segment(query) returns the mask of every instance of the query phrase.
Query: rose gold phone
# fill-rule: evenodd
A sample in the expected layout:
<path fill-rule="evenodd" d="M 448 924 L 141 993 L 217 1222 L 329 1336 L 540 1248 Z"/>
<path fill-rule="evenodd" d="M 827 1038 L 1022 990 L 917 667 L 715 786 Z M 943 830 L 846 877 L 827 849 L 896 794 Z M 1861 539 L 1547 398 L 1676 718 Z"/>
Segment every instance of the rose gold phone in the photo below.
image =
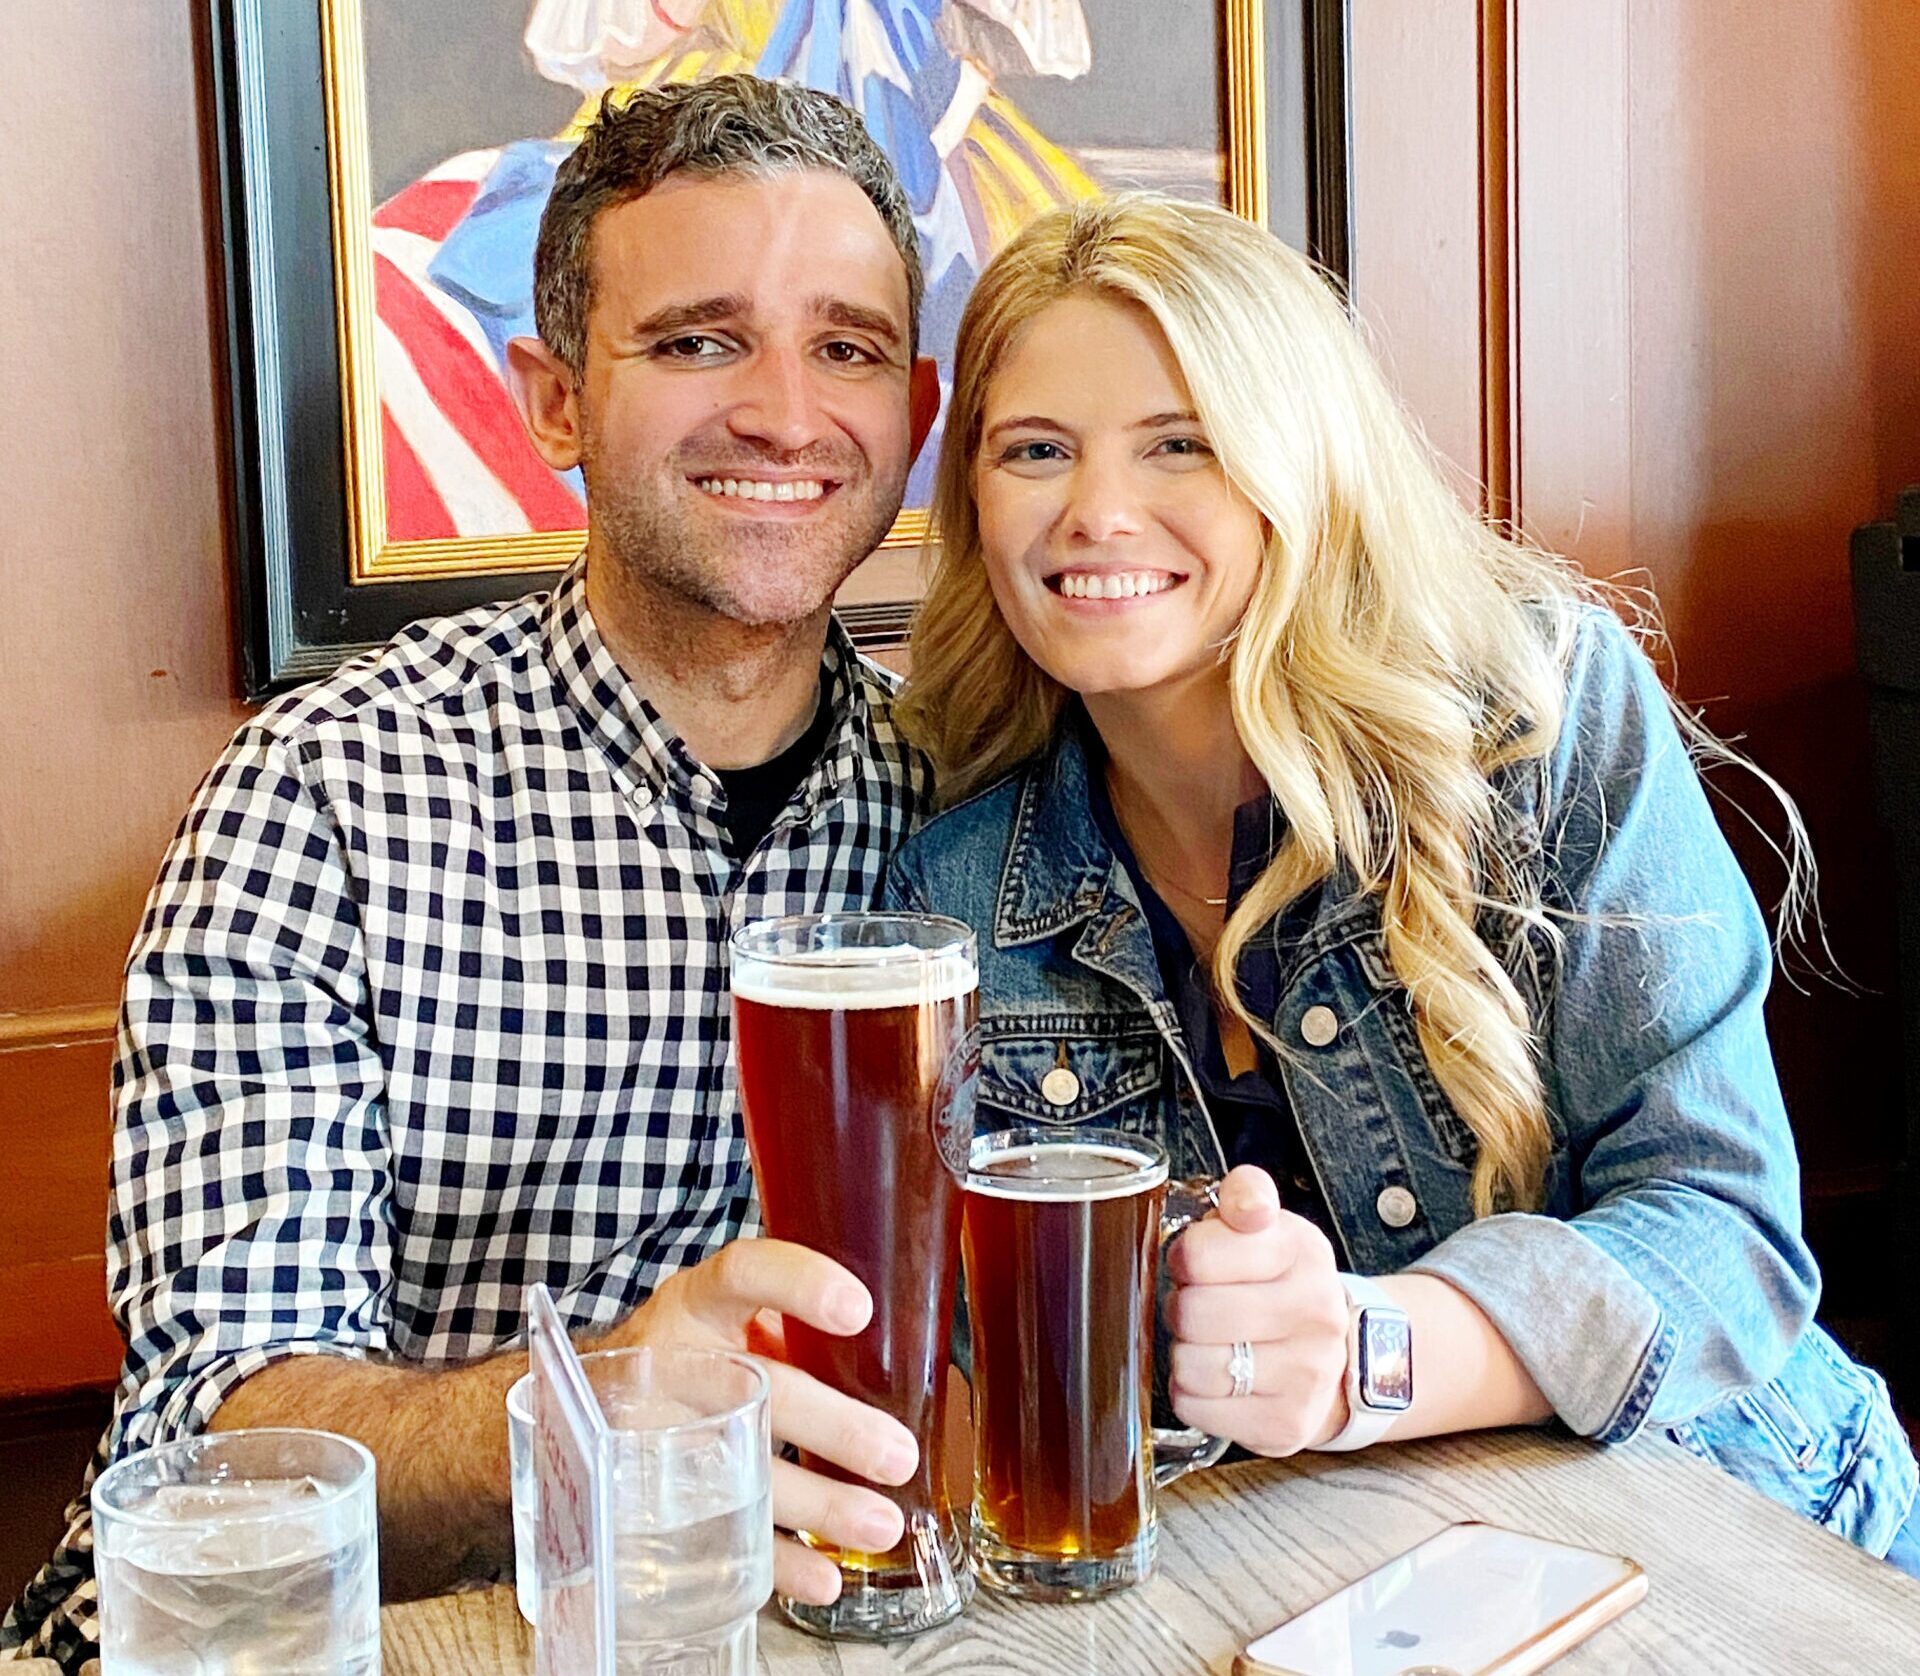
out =
<path fill-rule="evenodd" d="M 1256 1640 L 1235 1661 L 1236 1676 L 1531 1676 L 1640 1601 L 1647 1593 L 1647 1578 L 1634 1561 L 1481 1523 L 1455 1523 Z"/>

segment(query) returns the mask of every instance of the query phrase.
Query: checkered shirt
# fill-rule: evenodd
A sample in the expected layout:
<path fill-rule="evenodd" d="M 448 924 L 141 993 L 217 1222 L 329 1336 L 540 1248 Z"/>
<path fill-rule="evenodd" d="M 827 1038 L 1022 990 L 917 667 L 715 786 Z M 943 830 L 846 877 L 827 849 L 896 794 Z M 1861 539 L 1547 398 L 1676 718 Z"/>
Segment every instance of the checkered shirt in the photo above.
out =
<path fill-rule="evenodd" d="M 386 647 L 275 703 L 239 731 L 203 785 L 168 851 L 129 959 L 113 1082 L 117 1111 L 108 1231 L 108 1296 L 130 1345 L 111 1423 L 89 1475 L 131 1449 L 200 1430 L 237 1384 L 282 1357 L 320 1353 L 451 1363 L 496 1352 L 521 1333 L 524 1288 L 544 1280 L 574 1328 L 607 1328 L 671 1274 L 757 1223 L 731 1062 L 725 942 L 736 927 L 762 916 L 866 906 L 928 791 L 925 767 L 893 727 L 890 676 L 859 657 L 836 624 L 828 644 L 829 741 L 770 833 L 737 865 L 724 850 L 725 792 L 625 678 L 591 620 L 579 563 L 548 594 L 411 627 Z M 62 1545 L 0 1627 L 0 1644 L 76 1663 L 98 1637 L 85 1492 Z"/>

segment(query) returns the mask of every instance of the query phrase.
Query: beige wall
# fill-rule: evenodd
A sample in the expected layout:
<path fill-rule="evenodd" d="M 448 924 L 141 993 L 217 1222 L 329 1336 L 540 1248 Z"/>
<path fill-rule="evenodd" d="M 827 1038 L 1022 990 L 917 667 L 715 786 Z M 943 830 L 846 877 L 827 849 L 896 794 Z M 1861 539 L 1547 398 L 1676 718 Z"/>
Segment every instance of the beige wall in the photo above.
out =
<path fill-rule="evenodd" d="M 7 488 L 0 546 L 0 1181 L 30 1183 L 0 1218 L 0 1391 L 110 1376 L 118 1352 L 104 1313 L 100 1263 L 110 1018 L 123 957 L 161 850 L 191 789 L 238 718 L 229 626 L 193 24 L 196 8 L 179 0 L 104 0 L 88 8 L 22 2 L 0 6 L 0 447 Z"/>
<path fill-rule="evenodd" d="M 109 1001 L 159 850 L 191 788 L 235 722 L 206 242 L 192 19 L 196 8 L 170 0 L 105 0 L 89 8 L 20 3 L 0 8 L 0 268 L 1 453 L 9 485 L 0 559 L 6 595 L 0 633 L 0 1016 Z"/>

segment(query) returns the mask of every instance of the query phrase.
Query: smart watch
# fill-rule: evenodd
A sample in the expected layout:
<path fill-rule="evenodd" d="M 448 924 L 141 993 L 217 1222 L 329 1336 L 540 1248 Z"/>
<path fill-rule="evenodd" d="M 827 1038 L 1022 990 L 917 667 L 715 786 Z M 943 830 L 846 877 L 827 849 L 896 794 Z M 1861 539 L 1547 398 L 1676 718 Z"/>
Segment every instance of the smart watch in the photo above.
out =
<path fill-rule="evenodd" d="M 1316 1447 L 1321 1451 L 1340 1452 L 1362 1449 L 1380 1440 L 1396 1418 L 1410 1408 L 1413 1400 L 1412 1326 L 1406 1311 L 1393 1303 L 1383 1288 L 1369 1278 L 1343 1273 L 1339 1276 L 1349 1300 L 1348 1353 L 1345 1386 L 1350 1418 L 1340 1432 Z"/>

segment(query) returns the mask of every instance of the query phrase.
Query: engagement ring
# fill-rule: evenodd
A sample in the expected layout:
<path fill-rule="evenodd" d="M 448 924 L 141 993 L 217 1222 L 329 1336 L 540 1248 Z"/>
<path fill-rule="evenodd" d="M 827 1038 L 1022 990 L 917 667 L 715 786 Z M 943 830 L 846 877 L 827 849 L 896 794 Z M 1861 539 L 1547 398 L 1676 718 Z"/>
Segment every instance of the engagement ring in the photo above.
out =
<path fill-rule="evenodd" d="M 1247 1396 L 1253 1392 L 1255 1371 L 1253 1346 L 1249 1341 L 1235 1341 L 1231 1348 L 1226 1368 L 1232 1381 L 1230 1396 L 1238 1398 Z"/>

